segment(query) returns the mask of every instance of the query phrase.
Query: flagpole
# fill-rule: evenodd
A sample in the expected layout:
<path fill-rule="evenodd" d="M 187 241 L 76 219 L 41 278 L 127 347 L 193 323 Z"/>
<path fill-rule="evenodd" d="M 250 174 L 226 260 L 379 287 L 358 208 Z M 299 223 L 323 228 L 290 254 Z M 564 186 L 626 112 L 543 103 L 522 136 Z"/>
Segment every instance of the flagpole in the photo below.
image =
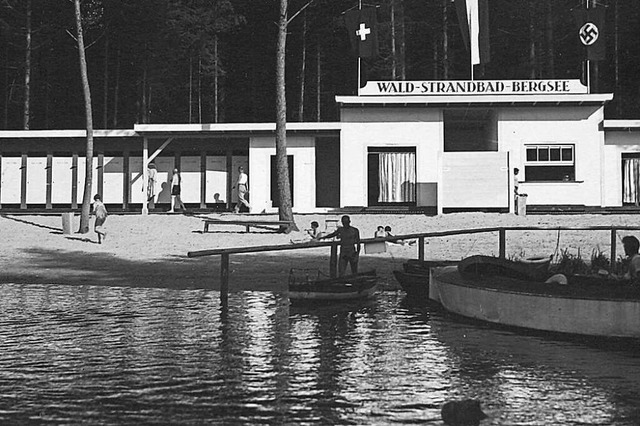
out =
<path fill-rule="evenodd" d="M 591 92 L 591 86 L 590 65 L 590 61 L 588 57 L 588 48 L 587 50 L 587 58 L 585 62 L 586 68 L 586 70 L 587 90 L 590 95 Z M 588 11 L 590 7 L 590 0 L 586 0 L 586 10 Z"/>
<path fill-rule="evenodd" d="M 467 10 L 467 17 L 469 28 L 469 41 L 470 63 L 470 71 L 471 81 L 474 81 L 474 73 L 473 52 L 473 46 L 472 39 L 473 35 L 472 26 L 472 22 L 473 20 L 471 15 L 470 15 Z"/>
<path fill-rule="evenodd" d="M 361 63 L 360 48 L 358 48 L 358 56 L 357 71 L 358 75 L 357 80 L 358 87 L 357 88 L 357 92 L 358 96 L 360 96 L 361 84 Z M 362 0 L 359 0 L 359 4 L 358 6 L 360 12 L 362 9 Z"/>

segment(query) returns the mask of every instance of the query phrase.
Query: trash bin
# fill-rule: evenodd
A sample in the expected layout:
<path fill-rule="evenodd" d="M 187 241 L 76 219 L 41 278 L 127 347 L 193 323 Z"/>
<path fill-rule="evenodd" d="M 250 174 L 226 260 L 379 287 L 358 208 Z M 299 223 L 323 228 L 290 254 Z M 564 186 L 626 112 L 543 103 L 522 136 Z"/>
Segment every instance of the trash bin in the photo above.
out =
<path fill-rule="evenodd" d="M 517 210 L 517 214 L 521 216 L 526 216 L 526 214 L 527 194 L 519 194 L 518 197 Z"/>
<path fill-rule="evenodd" d="M 63 234 L 71 234 L 72 232 L 73 219 L 74 215 L 73 213 L 63 213 L 62 216 L 62 226 Z"/>

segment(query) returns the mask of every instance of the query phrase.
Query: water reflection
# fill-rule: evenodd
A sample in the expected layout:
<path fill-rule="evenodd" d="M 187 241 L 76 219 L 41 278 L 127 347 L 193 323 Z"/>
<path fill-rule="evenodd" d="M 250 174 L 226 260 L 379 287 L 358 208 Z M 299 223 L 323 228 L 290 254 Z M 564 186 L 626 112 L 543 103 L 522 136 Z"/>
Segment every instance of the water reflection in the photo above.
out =
<path fill-rule="evenodd" d="M 0 285 L 0 423 L 204 424 L 416 424 L 438 419 L 440 407 L 447 399 L 478 398 L 491 417 L 482 424 L 596 424 L 625 425 L 638 424 L 640 367 L 638 347 L 623 346 L 614 348 L 502 330 L 453 319 L 436 310 L 409 306 L 400 293 L 385 293 L 371 303 L 310 308 L 290 307 L 286 295 L 267 292 L 230 293 L 227 305 L 221 305 L 217 293 L 211 291 L 93 287 Z"/>

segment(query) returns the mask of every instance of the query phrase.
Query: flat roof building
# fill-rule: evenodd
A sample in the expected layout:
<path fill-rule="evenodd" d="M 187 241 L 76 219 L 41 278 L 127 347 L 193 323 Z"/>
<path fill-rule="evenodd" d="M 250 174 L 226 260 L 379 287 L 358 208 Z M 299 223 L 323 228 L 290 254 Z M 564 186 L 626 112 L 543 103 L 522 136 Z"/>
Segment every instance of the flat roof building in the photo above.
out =
<path fill-rule="evenodd" d="M 640 205 L 640 120 L 604 120 L 604 105 L 613 98 L 613 94 L 590 94 L 578 80 L 510 80 L 506 81 L 412 82 L 369 82 L 357 96 L 336 96 L 340 111 L 339 123 L 287 123 L 287 147 L 294 212 L 320 212 L 338 208 L 409 209 L 438 213 L 461 210 L 514 211 L 515 169 L 519 169 L 517 180 L 518 192 L 527 194 L 528 207 L 543 211 L 569 209 L 588 210 L 635 208 Z M 182 199 L 191 208 L 229 210 L 238 199 L 233 187 L 240 164 L 248 171 L 252 213 L 275 212 L 278 204 L 275 186 L 275 123 L 231 124 L 139 124 L 128 130 L 95 130 L 94 191 L 103 194 L 104 203 L 127 210 L 140 210 L 146 205 L 144 188 L 147 177 L 145 163 L 153 162 L 157 169 L 156 202 L 161 209 L 169 209 L 171 171 L 177 167 L 182 174 Z M 81 130 L 47 130 L 39 131 L 0 131 L 0 210 L 77 208 L 81 201 L 84 172 L 85 131 Z"/>

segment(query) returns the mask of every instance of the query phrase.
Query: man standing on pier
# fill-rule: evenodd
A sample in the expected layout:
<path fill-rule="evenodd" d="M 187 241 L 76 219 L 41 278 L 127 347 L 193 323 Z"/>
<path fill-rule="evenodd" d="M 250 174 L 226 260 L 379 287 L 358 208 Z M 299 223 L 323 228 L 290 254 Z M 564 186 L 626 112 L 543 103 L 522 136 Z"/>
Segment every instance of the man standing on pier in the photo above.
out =
<path fill-rule="evenodd" d="M 331 233 L 320 237 L 317 239 L 327 239 L 335 237 L 340 238 L 339 276 L 344 276 L 346 269 L 348 263 L 350 265 L 352 274 L 356 274 L 358 270 L 359 253 L 361 248 L 359 230 L 356 228 L 350 225 L 350 217 L 347 215 L 343 215 L 341 221 L 343 226 Z"/>

